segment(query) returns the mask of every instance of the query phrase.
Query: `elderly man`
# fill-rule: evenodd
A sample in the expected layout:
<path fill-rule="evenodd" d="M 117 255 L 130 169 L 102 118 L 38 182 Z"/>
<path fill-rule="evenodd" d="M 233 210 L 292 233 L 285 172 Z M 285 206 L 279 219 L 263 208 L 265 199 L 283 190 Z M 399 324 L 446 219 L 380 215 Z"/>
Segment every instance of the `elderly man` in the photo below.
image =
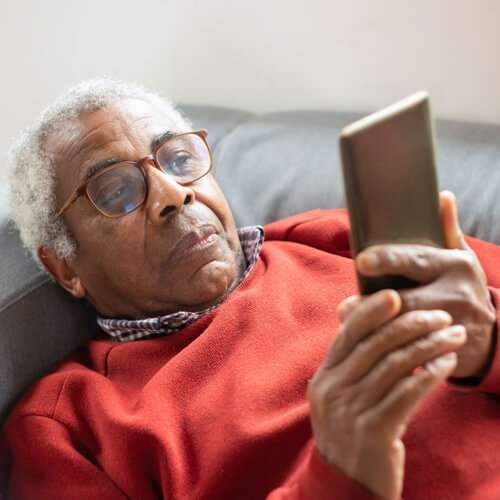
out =
<path fill-rule="evenodd" d="M 400 245 L 370 248 L 355 263 L 363 274 L 405 274 L 423 285 L 412 290 L 385 290 L 368 297 L 357 297 L 353 262 L 349 256 L 346 212 L 313 210 L 267 226 L 263 227 L 236 228 L 229 206 L 211 174 L 212 161 L 205 131 L 193 131 L 188 121 L 154 93 L 123 82 L 96 80 L 77 85 L 47 109 L 12 149 L 13 211 L 23 240 L 54 279 L 72 295 L 85 299 L 95 307 L 102 333 L 37 383 L 16 407 L 3 430 L 4 487 L 9 499 L 152 499 L 156 498 L 341 499 L 477 499 L 500 498 L 500 402 L 500 363 L 495 340 L 499 248 L 474 240 L 464 241 L 457 224 L 453 198 L 447 193 L 441 195 L 441 211 L 448 249 Z"/>

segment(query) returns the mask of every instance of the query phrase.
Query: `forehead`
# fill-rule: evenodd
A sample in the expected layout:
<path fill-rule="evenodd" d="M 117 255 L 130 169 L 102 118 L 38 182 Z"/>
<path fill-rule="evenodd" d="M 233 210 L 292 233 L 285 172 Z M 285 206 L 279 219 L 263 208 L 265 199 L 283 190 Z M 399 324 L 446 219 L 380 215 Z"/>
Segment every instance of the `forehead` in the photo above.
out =
<path fill-rule="evenodd" d="M 133 99 L 119 101 L 96 111 L 83 113 L 76 119 L 65 125 L 62 130 L 52 136 L 48 142 L 48 150 L 55 156 L 57 165 L 64 168 L 65 176 L 76 177 L 81 177 L 90 164 L 113 157 L 124 157 L 124 159 L 136 159 L 136 155 L 149 155 L 153 139 L 167 131 L 177 132 L 181 131 L 175 119 L 162 109 L 144 101 Z"/>

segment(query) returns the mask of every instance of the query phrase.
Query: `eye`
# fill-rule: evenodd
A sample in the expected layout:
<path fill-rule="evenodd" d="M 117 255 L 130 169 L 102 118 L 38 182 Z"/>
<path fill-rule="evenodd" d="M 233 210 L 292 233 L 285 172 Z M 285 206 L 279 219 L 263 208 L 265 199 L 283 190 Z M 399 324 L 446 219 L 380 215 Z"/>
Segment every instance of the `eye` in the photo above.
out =
<path fill-rule="evenodd" d="M 191 158 L 190 154 L 184 153 L 180 153 L 170 162 L 165 167 L 174 175 L 182 175 L 185 171 Z"/>
<path fill-rule="evenodd" d="M 130 181 L 125 170 L 115 169 L 96 178 L 89 186 L 92 197 L 99 204 L 108 205 L 119 201 L 123 198 L 126 197 L 129 189 Z"/>
<path fill-rule="evenodd" d="M 127 164 L 122 166 L 112 168 L 91 180 L 87 187 L 87 193 L 92 202 L 99 208 L 112 215 L 122 215 L 131 211 L 138 206 L 144 201 L 146 193 L 146 185 L 144 176 L 141 170 L 133 164 Z"/>
<path fill-rule="evenodd" d="M 167 162 L 167 158 L 163 157 L 162 168 L 168 173 L 178 178 L 188 178 L 195 174 L 197 169 L 197 163 L 190 152 L 183 150 L 170 155 Z"/>
<path fill-rule="evenodd" d="M 104 186 L 102 186 L 97 194 L 97 198 L 102 204 L 109 205 L 120 201 L 125 195 L 127 191 L 126 185 L 122 182 L 109 182 Z"/>

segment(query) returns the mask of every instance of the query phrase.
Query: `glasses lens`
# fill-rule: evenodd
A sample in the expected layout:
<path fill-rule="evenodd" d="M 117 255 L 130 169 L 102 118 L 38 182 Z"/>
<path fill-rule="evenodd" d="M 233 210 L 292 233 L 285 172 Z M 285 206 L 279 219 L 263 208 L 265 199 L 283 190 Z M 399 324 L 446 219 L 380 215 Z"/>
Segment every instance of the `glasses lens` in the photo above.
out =
<path fill-rule="evenodd" d="M 173 176 L 179 183 L 186 183 L 199 178 L 206 174 L 210 169 L 210 154 L 207 146 L 204 140 L 196 134 L 183 134 L 169 139 L 165 144 L 158 149 L 156 156 L 159 164 L 165 172 Z"/>
<path fill-rule="evenodd" d="M 90 198 L 95 205 L 104 213 L 112 217 L 122 215 L 129 213 L 142 204 L 145 199 L 146 193 L 146 186 L 144 177 L 140 169 L 132 164 L 128 163 L 122 163 L 116 165 L 111 169 L 91 180 L 87 186 L 87 191 Z"/>

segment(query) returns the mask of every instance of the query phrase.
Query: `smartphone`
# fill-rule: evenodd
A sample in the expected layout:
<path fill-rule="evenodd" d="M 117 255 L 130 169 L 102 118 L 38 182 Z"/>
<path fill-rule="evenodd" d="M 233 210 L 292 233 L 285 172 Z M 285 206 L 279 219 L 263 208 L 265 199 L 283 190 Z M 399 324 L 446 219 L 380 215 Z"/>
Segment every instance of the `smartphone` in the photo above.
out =
<path fill-rule="evenodd" d="M 370 245 L 393 243 L 428 245 L 444 248 L 444 238 L 440 215 L 434 144 L 434 134 L 428 93 L 419 92 L 399 102 L 347 126 L 340 132 L 339 143 L 345 192 L 351 227 L 350 240 L 353 257 Z M 417 284 L 404 276 L 365 277 L 358 273 L 357 277 L 361 295 L 369 294 L 384 288 L 400 289 L 412 287 Z"/>

